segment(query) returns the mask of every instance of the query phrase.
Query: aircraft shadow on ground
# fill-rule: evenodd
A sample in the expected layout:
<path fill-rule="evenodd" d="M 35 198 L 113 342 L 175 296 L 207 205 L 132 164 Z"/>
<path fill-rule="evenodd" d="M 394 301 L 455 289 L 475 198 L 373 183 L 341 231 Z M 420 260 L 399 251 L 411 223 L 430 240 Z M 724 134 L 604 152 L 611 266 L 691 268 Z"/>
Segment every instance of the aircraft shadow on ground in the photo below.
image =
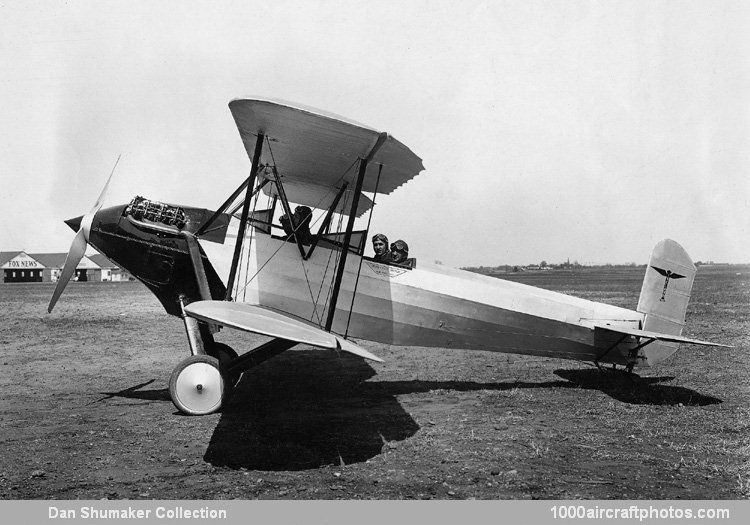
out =
<path fill-rule="evenodd" d="M 420 427 L 399 403 L 397 396 L 439 390 L 450 390 L 463 392 L 523 388 L 571 387 L 567 381 L 488 383 L 469 381 L 366 381 L 377 373 L 365 360 L 343 354 L 339 356 L 327 350 L 306 350 L 299 352 L 287 352 L 244 374 L 231 400 L 225 408 L 203 458 L 212 465 L 255 470 L 301 470 L 318 468 L 322 466 L 360 463 L 379 455 L 387 442 L 404 440 L 414 435 Z"/>
<path fill-rule="evenodd" d="M 143 383 L 114 392 L 100 392 L 104 396 L 89 404 L 93 404 L 108 400 L 115 397 L 118 397 L 148 401 L 172 401 L 168 389 L 156 389 L 142 390 L 142 388 L 154 382 L 155 378 Z"/>
<path fill-rule="evenodd" d="M 397 396 L 438 390 L 469 391 L 551 388 L 589 388 L 599 390 L 622 402 L 661 405 L 707 405 L 722 401 L 686 388 L 659 384 L 672 378 L 642 378 L 622 372 L 602 372 L 598 370 L 559 370 L 555 372 L 561 379 L 540 382 L 516 381 L 486 383 L 471 381 L 366 381 L 375 375 L 375 370 L 363 360 L 322 350 L 307 350 L 299 352 L 286 352 L 244 375 L 233 397 L 225 408 L 203 459 L 214 465 L 255 470 L 303 470 L 328 465 L 349 464 L 363 462 L 380 454 L 385 442 L 404 440 L 414 435 L 420 427 L 398 402 Z"/>
<path fill-rule="evenodd" d="M 404 440 L 414 435 L 420 427 L 398 402 L 397 396 L 439 390 L 467 391 L 551 388 L 578 388 L 598 390 L 622 402 L 636 404 L 700 406 L 721 403 L 721 399 L 701 394 L 688 388 L 660 384 L 674 377 L 643 378 L 620 371 L 602 371 L 595 369 L 559 369 L 554 372 L 561 379 L 541 382 L 515 381 L 488 383 L 469 381 L 366 381 L 375 375 L 375 370 L 362 359 L 336 354 L 326 350 L 305 350 L 285 353 L 244 374 L 223 411 L 203 458 L 212 465 L 255 470 L 306 470 L 328 465 L 361 463 L 380 454 L 386 442 Z M 117 392 L 106 393 L 100 401 L 115 397 L 157 401 L 170 401 L 167 389 L 143 390 L 152 380 Z"/>
<path fill-rule="evenodd" d="M 415 434 L 420 428 L 391 393 L 373 388 L 365 381 L 375 375 L 375 370 L 362 359 L 343 355 L 339 356 L 327 350 L 306 350 L 285 353 L 270 360 L 244 374 L 222 415 L 208 446 L 204 459 L 213 465 L 262 470 L 304 470 L 322 466 L 358 463 L 379 455 L 386 441 L 403 440 Z"/>
<path fill-rule="evenodd" d="M 673 380 L 672 376 L 654 377 L 641 377 L 635 374 L 629 374 L 623 370 L 612 371 L 608 370 L 602 371 L 593 369 L 557 369 L 554 373 L 558 376 L 570 382 L 569 385 L 578 388 L 598 390 L 619 401 L 632 404 L 667 405 L 700 406 L 722 403 L 721 399 L 711 396 L 702 394 L 694 390 L 685 387 L 665 385 L 661 383 Z"/>

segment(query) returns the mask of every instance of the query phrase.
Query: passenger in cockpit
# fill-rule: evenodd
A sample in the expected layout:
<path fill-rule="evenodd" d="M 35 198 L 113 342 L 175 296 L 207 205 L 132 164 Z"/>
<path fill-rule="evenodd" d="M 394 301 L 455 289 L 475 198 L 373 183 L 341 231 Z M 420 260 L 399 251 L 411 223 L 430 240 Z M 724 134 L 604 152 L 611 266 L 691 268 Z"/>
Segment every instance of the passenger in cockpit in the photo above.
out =
<path fill-rule="evenodd" d="M 394 263 L 411 268 L 415 267 L 416 259 L 408 257 L 409 249 L 407 243 L 400 239 L 391 244 L 390 249 L 393 264 Z"/>
<path fill-rule="evenodd" d="M 310 229 L 310 225 L 312 218 L 312 210 L 306 206 L 297 206 L 294 213 L 295 223 L 298 224 L 297 233 L 299 236 L 302 243 L 307 245 L 311 243 L 312 239 L 312 235 Z"/>
<path fill-rule="evenodd" d="M 294 223 L 288 218 L 286 214 L 282 215 L 279 219 L 286 235 L 287 235 L 289 242 L 296 242 L 295 236 L 298 236 L 301 242 L 306 245 L 312 241 L 312 235 L 310 231 L 310 224 L 312 217 L 312 212 L 310 208 L 306 206 L 297 206 L 293 215 Z M 295 224 L 296 228 L 292 226 Z"/>
<path fill-rule="evenodd" d="M 392 255 L 388 248 L 388 238 L 383 234 L 379 233 L 372 236 L 373 249 L 375 254 L 373 258 L 374 260 L 379 262 L 388 263 L 392 261 Z"/>

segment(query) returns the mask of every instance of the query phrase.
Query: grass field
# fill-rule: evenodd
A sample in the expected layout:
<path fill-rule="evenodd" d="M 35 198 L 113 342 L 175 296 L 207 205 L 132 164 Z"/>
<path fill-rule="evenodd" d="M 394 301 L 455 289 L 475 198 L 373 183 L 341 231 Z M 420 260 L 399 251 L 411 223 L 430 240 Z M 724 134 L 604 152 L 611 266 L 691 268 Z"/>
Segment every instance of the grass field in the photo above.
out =
<path fill-rule="evenodd" d="M 702 267 L 696 278 L 685 335 L 733 345 L 731 349 L 685 346 L 666 362 L 631 379 L 622 373 L 602 373 L 587 364 L 552 359 L 438 349 L 393 347 L 362 343 L 386 360 L 373 366 L 355 357 L 299 346 L 246 373 L 223 413 L 191 418 L 177 414 L 166 391 L 171 370 L 189 352 L 181 320 L 165 315 L 155 298 L 139 283 L 71 283 L 52 315 L 45 314 L 53 284 L 0 285 L 1 418 L 0 497 L 7 499 L 133 498 L 138 499 L 397 499 L 410 498 L 463 499 L 592 498 L 615 499 L 734 499 L 750 497 L 750 266 Z M 594 300 L 635 309 L 643 269 L 511 274 L 508 278 Z M 242 351 L 261 339 L 226 329 L 217 337 Z"/>

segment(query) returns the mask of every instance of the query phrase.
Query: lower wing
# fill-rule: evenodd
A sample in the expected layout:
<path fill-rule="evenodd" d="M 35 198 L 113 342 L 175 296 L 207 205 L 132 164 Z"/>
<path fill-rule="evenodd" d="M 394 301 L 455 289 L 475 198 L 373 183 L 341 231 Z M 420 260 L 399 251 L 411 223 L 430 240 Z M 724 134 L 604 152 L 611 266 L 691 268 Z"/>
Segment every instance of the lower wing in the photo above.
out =
<path fill-rule="evenodd" d="M 187 305 L 184 309 L 187 315 L 206 322 L 230 327 L 246 331 L 329 349 L 340 350 L 374 361 L 383 362 L 379 357 L 338 335 L 328 332 L 285 314 L 256 305 L 224 301 L 198 301 Z"/>

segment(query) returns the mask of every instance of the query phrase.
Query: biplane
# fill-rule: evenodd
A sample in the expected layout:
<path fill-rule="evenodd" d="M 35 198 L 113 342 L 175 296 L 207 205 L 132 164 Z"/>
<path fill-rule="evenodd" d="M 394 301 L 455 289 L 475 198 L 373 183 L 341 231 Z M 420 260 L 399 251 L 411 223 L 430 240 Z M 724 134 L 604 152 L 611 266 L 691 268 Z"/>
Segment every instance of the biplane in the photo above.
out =
<path fill-rule="evenodd" d="M 568 359 L 632 368 L 653 365 L 673 354 L 681 343 L 724 346 L 681 336 L 696 268 L 685 251 L 675 241 L 662 240 L 651 254 L 636 311 L 416 260 L 414 267 L 381 262 L 367 255 L 369 221 L 377 196 L 391 193 L 424 170 L 421 159 L 393 136 L 339 116 L 274 100 L 234 100 L 228 105 L 251 163 L 250 173 L 216 210 L 155 202 L 139 196 L 127 204 L 101 208 L 111 175 L 90 213 L 65 222 L 77 232 L 47 311 L 51 312 L 89 244 L 135 276 L 153 292 L 168 313 L 183 319 L 191 354 L 175 366 L 168 389 L 176 408 L 188 414 L 206 414 L 219 410 L 243 372 L 298 344 L 343 351 L 375 362 L 381 359 L 357 343 L 362 339 L 392 345 L 472 349 Z M 270 340 L 240 355 L 218 340 L 217 333 L 224 327 L 268 336 Z"/>

